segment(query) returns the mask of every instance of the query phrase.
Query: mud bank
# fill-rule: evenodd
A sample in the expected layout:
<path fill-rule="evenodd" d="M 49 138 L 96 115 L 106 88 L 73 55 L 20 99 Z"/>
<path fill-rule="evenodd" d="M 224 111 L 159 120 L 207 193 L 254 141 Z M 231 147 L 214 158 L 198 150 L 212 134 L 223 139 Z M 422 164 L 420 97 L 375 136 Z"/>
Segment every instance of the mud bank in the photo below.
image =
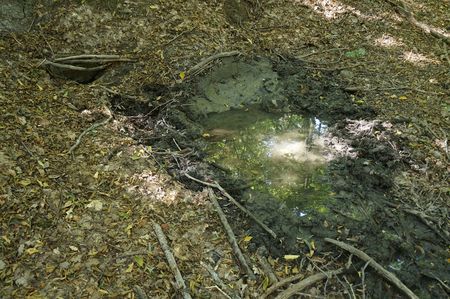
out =
<path fill-rule="evenodd" d="M 204 187 L 184 177 L 185 172 L 205 181 L 217 181 L 280 237 L 275 241 L 256 225 L 238 213 L 233 207 L 226 205 L 225 209 L 237 232 L 254 237 L 249 250 L 265 245 L 271 255 L 318 253 L 333 249 L 322 241 L 324 237 L 338 238 L 353 243 L 395 274 L 421 297 L 438 298 L 445 296 L 442 290 L 428 287 L 431 275 L 448 278 L 446 259 L 445 241 L 414 216 L 397 209 L 399 199 L 392 196 L 391 187 L 401 174 L 407 154 L 392 146 L 398 141 L 393 124 L 385 120 L 378 120 L 374 112 L 360 99 L 340 86 L 339 81 L 340 71 L 317 71 L 296 60 L 270 60 L 266 58 L 226 58 L 204 75 L 190 79 L 174 87 L 146 86 L 149 98 L 162 97 L 167 105 L 151 108 L 144 105 L 139 109 L 132 105 L 133 112 L 125 115 L 147 115 L 131 119 L 132 126 L 139 128 L 140 133 L 134 135 L 137 140 L 168 154 L 156 156 L 161 166 L 191 189 L 200 190 Z M 319 175 L 310 175 L 310 185 L 296 183 L 295 192 L 283 185 L 271 193 L 269 180 L 263 174 L 268 169 L 248 147 L 269 140 L 257 137 L 265 123 L 260 119 L 269 121 L 267 132 L 275 132 L 280 125 L 280 118 L 297 118 L 288 129 L 296 131 L 305 118 L 315 130 L 315 118 L 328 129 L 320 135 L 325 150 L 320 159 Z M 366 282 L 374 298 L 395 293 L 374 274 L 368 273 Z M 290 155 L 291 162 L 278 164 L 282 168 L 268 171 L 276 173 L 286 173 L 289 164 L 290 177 L 298 175 L 294 181 L 305 181 L 305 163 L 295 168 L 295 156 Z M 243 162 L 245 155 L 254 165 L 253 169 Z M 288 190 L 290 201 L 283 198 L 283 191 Z M 313 187 L 310 195 L 307 186 Z M 243 164 L 248 172 L 241 170 Z"/>

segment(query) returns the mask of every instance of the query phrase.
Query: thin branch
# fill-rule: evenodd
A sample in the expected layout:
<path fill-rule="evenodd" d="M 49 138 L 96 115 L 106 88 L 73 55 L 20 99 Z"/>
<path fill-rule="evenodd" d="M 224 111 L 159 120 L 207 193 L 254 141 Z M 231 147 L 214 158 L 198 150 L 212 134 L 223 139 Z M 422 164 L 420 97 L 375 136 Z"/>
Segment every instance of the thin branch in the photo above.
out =
<path fill-rule="evenodd" d="M 135 60 L 126 58 L 115 58 L 113 59 L 87 59 L 89 60 L 83 59 L 76 59 L 64 60 L 64 63 L 69 64 L 73 64 L 92 63 L 96 63 L 100 64 L 101 63 L 120 62 L 135 62 Z"/>
<path fill-rule="evenodd" d="M 102 70 L 106 68 L 108 66 L 104 65 L 88 68 L 66 64 L 56 63 L 47 60 L 40 64 L 43 65 L 50 65 L 59 68 L 63 69 L 67 69 L 77 71 L 93 71 Z"/>
<path fill-rule="evenodd" d="M 163 44 L 164 47 L 168 45 L 176 40 L 182 36 L 195 30 L 196 28 L 195 26 L 194 28 L 187 30 L 186 30 L 175 36 L 175 37 Z"/>
<path fill-rule="evenodd" d="M 265 256 L 262 255 L 262 251 L 265 251 L 260 248 L 259 248 L 256 253 L 256 254 L 258 261 L 267 277 L 268 277 L 270 282 L 272 285 L 277 283 L 279 280 L 273 270 L 271 266 L 267 260 Z"/>
<path fill-rule="evenodd" d="M 420 29 L 425 33 L 429 34 L 437 38 L 442 39 L 445 43 L 450 44 L 450 34 L 443 30 L 439 30 L 417 20 L 411 11 L 409 11 L 406 5 L 403 1 L 399 0 L 398 3 L 391 0 L 384 0 L 392 5 L 397 12 L 405 17 L 409 23 Z"/>
<path fill-rule="evenodd" d="M 228 239 L 232 247 L 234 254 L 238 260 L 241 266 L 247 274 L 250 280 L 257 280 L 252 270 L 247 263 L 239 247 L 234 234 L 227 220 L 225 215 L 222 210 L 211 188 L 208 188 L 209 197 L 215 208 L 218 214 L 223 226 L 224 227 L 228 237 Z"/>
<path fill-rule="evenodd" d="M 325 53 L 335 51 L 346 50 L 349 48 L 331 48 L 333 49 L 329 49 L 322 51 L 314 52 L 314 51 L 307 54 L 297 56 L 294 58 L 301 60 L 310 56 L 317 55 Z"/>
<path fill-rule="evenodd" d="M 200 71 L 208 64 L 212 61 L 217 59 L 227 57 L 239 55 L 242 54 L 238 51 L 231 51 L 229 52 L 224 52 L 213 55 L 208 57 L 197 64 L 191 68 L 185 73 L 190 74 L 194 74 Z"/>
<path fill-rule="evenodd" d="M 143 291 L 141 287 L 137 285 L 136 284 L 133 288 L 134 291 L 137 299 L 148 299 L 148 297 L 145 292 L 146 291 Z"/>
<path fill-rule="evenodd" d="M 165 255 L 170 268 L 175 277 L 177 289 L 181 291 L 184 299 L 190 299 L 192 298 L 189 293 L 182 276 L 177 265 L 174 257 L 168 244 L 167 239 L 162 229 L 158 224 L 154 222 L 153 225 L 154 231 L 156 235 Z"/>
<path fill-rule="evenodd" d="M 357 256 L 361 259 L 369 263 L 370 266 L 379 274 L 384 278 L 393 284 L 405 294 L 410 298 L 418 299 L 420 298 L 416 295 L 405 285 L 392 273 L 383 268 L 382 266 L 372 259 L 372 258 L 362 251 L 354 247 L 343 242 L 328 238 L 325 238 L 324 240 L 335 245 L 344 249 Z"/>
<path fill-rule="evenodd" d="M 83 55 L 70 56 L 66 57 L 62 57 L 54 59 L 54 61 L 59 62 L 76 59 L 118 59 L 122 58 L 118 55 L 101 55 L 85 54 L 81 54 Z"/>
<path fill-rule="evenodd" d="M 427 91 L 410 87 L 405 86 L 389 87 L 384 88 L 382 87 L 374 87 L 354 86 L 349 86 L 342 88 L 346 91 L 352 92 L 357 91 L 379 91 L 400 90 L 408 90 L 415 91 L 421 93 L 437 95 L 446 95 L 446 93 L 440 92 L 435 92 Z"/>
<path fill-rule="evenodd" d="M 204 185 L 214 188 L 218 189 L 225 197 L 229 199 L 232 203 L 238 207 L 241 211 L 252 219 L 274 238 L 276 239 L 277 237 L 276 233 L 274 232 L 257 218 L 256 216 L 244 207 L 238 202 L 220 186 L 217 182 L 213 183 L 208 183 L 193 177 L 186 173 L 185 176 L 192 180 Z"/>
<path fill-rule="evenodd" d="M 200 264 L 208 271 L 211 276 L 213 280 L 218 286 L 216 286 L 222 294 L 226 295 L 227 298 L 231 298 L 236 299 L 240 297 L 229 287 L 220 279 L 219 275 L 215 272 L 213 268 L 207 264 L 201 261 Z M 225 292 L 227 292 L 232 295 L 229 295 Z"/>
<path fill-rule="evenodd" d="M 319 273 L 311 276 L 291 286 L 287 289 L 279 294 L 275 299 L 287 299 L 289 298 L 298 292 L 315 283 L 324 279 L 328 279 L 335 275 L 342 274 L 345 270 L 345 268 L 338 268 L 340 269 L 327 271 L 323 273 Z"/>
<path fill-rule="evenodd" d="M 262 295 L 260 299 L 264 299 L 266 298 L 278 289 L 279 289 L 290 283 L 300 279 L 304 277 L 305 275 L 302 273 L 289 277 L 285 278 L 286 279 L 281 280 L 273 285 L 267 289 L 265 293 Z"/>
<path fill-rule="evenodd" d="M 320 70 L 323 71 L 336 71 L 341 70 L 358 67 L 364 65 L 365 65 L 369 62 L 364 62 L 366 63 L 358 63 L 350 65 L 343 66 L 339 66 L 330 68 L 314 67 L 305 66 L 306 69 Z"/>
<path fill-rule="evenodd" d="M 421 211 L 405 207 L 407 208 L 400 208 L 400 209 L 406 213 L 413 215 L 417 217 L 427 226 L 436 233 L 436 235 L 440 237 L 447 243 L 449 242 L 449 235 L 448 231 L 444 230 L 442 231 L 437 228 L 429 219 L 433 219 L 432 217 L 427 215 Z M 389 206 L 396 209 L 400 207 L 393 203 L 389 202 L 384 202 Z"/>
<path fill-rule="evenodd" d="M 80 143 L 83 136 L 92 131 L 98 127 L 102 126 L 106 124 L 111 120 L 113 116 L 111 114 L 108 118 L 101 122 L 97 123 L 94 124 L 80 134 L 75 143 L 69 150 L 69 154 L 73 153 L 73 151 L 77 148 Z"/>

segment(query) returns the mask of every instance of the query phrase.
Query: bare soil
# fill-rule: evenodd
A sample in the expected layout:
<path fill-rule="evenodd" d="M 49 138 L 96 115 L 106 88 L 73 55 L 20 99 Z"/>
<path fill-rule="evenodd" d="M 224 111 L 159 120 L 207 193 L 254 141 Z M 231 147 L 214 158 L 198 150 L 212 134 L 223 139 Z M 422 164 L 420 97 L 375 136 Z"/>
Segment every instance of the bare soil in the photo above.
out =
<path fill-rule="evenodd" d="M 448 1 L 407 1 L 407 11 L 442 35 L 430 34 L 408 21 L 403 10 L 387 1 L 150 1 L 5 1 L 1 7 L 0 72 L 1 105 L 0 138 L 0 298 L 174 298 L 182 296 L 152 227 L 157 222 L 163 229 L 189 292 L 195 298 L 226 298 L 224 292 L 236 297 L 260 298 L 271 284 L 268 271 L 258 261 L 262 254 L 279 280 L 300 274 L 299 279 L 343 266 L 349 261 L 349 253 L 322 240 L 326 237 L 340 240 L 367 253 L 421 298 L 446 298 L 448 294 L 448 213 L 449 197 L 448 176 L 449 86 Z M 200 142 L 194 141 L 202 135 L 202 126 L 194 122 L 185 104 L 197 92 L 198 82 L 223 60 L 214 60 L 196 73 L 189 70 L 209 56 L 230 51 L 240 51 L 240 60 L 269 59 L 284 85 L 285 95 L 293 111 L 314 114 L 331 123 L 329 145 L 343 155 L 331 162 L 329 169 L 337 202 L 330 214 L 301 219 L 287 216 L 273 200 L 249 202 L 242 197 L 246 182 L 230 181 L 225 172 L 205 162 Z M 347 272 L 309 286 L 297 296 L 317 297 L 400 298 L 405 295 L 354 256 Z M 237 261 L 205 188 L 183 176 L 186 171 L 208 182 L 215 180 L 278 234 L 276 241 L 224 199 L 220 201 L 257 280 L 250 280 Z M 107 63 L 108 69 L 95 74 L 87 85 L 53 74 L 42 60 L 81 54 L 117 54 L 132 61 Z M 212 267 L 224 286 L 207 269 Z M 263 244 L 267 251 L 256 251 Z"/>

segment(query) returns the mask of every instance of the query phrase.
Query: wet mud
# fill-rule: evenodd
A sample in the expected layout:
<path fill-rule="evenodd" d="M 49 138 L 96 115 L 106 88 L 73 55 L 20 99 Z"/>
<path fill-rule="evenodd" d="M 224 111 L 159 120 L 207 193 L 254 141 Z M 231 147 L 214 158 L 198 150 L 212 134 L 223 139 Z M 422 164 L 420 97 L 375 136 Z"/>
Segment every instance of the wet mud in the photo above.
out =
<path fill-rule="evenodd" d="M 317 253 L 337 250 L 323 241 L 324 237 L 338 238 L 361 249 L 394 274 L 422 298 L 445 298 L 443 289 L 430 287 L 434 275 L 449 280 L 445 241 L 415 216 L 403 212 L 398 207 L 399 199 L 391 191 L 395 178 L 400 175 L 407 155 L 392 145 L 398 143 L 394 125 L 385 120 L 379 120 L 371 108 L 340 86 L 339 71 L 317 71 L 296 60 L 270 60 L 266 58 L 227 58 L 205 74 L 171 87 L 145 86 L 150 103 L 157 96 L 161 104 L 149 108 L 148 103 L 135 104 L 124 100 L 125 105 L 119 105 L 120 98 L 112 99 L 117 112 L 129 116 L 131 126 L 140 130 L 131 130 L 138 141 L 166 154 L 154 154 L 160 165 L 189 188 L 201 190 L 202 186 L 186 178 L 185 172 L 205 181 L 216 181 L 278 235 L 279 239 L 275 240 L 228 205 L 223 205 L 237 232 L 254 237 L 250 250 L 264 245 L 272 256 L 311 253 L 311 245 Z M 286 184 L 270 193 L 269 183 L 278 179 L 273 173 L 301 172 L 307 168 L 306 164 L 296 164 L 300 158 L 285 152 L 280 156 L 292 158 L 280 164 L 281 170 L 266 170 L 274 165 L 254 159 L 255 155 L 268 156 L 263 150 L 243 151 L 258 143 L 262 144 L 274 137 L 281 120 L 287 117 L 298 117 L 286 131 L 278 130 L 283 134 L 295 132 L 305 119 L 315 128 L 317 119 L 327 128 L 321 135 L 321 145 L 325 150 L 319 155 L 320 165 L 313 167 L 309 185 L 305 181 L 305 176 L 299 175 L 293 191 L 284 200 L 280 190 L 287 190 Z M 367 287 L 372 298 L 395 297 L 396 293 L 375 274 L 369 271 L 366 275 Z M 363 267 L 364 263 L 355 261 L 354 268 Z M 260 129 L 266 124 L 272 135 Z M 248 155 L 249 164 L 241 158 Z M 230 148 L 239 149 L 232 154 Z M 257 136 L 264 133 L 267 138 Z M 264 176 L 265 171 L 273 174 Z"/>

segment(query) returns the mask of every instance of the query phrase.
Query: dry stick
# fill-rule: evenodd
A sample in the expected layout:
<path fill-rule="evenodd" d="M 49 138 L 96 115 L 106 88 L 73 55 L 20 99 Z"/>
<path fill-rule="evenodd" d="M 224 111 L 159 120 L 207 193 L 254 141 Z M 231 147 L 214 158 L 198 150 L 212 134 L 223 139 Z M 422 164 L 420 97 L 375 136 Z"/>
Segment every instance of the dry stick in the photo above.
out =
<path fill-rule="evenodd" d="M 136 285 L 133 288 L 133 289 L 135 292 L 136 298 L 139 299 L 148 299 L 148 297 L 145 292 L 144 292 L 140 286 Z"/>
<path fill-rule="evenodd" d="M 445 229 L 441 232 L 438 228 L 434 226 L 432 222 L 427 219 L 428 218 L 432 219 L 431 217 L 420 211 L 409 208 L 401 208 L 400 210 L 404 211 L 406 213 L 413 215 L 417 217 L 427 226 L 446 242 L 448 243 L 449 239 L 449 234 Z M 389 206 L 393 208 L 397 209 L 399 208 L 396 204 L 389 202 L 384 202 Z"/>
<path fill-rule="evenodd" d="M 187 71 L 187 74 L 192 74 L 200 70 L 206 65 L 212 61 L 216 59 L 233 56 L 239 55 L 242 54 L 238 51 L 233 51 L 229 52 L 224 52 L 213 55 L 203 60 L 191 68 Z"/>
<path fill-rule="evenodd" d="M 74 66 L 66 64 L 57 63 L 49 61 L 45 61 L 40 65 L 52 65 L 52 66 L 64 69 L 66 69 L 78 71 L 93 71 L 105 69 L 107 66 L 104 65 L 90 68 L 81 67 L 77 66 Z"/>
<path fill-rule="evenodd" d="M 115 58 L 111 59 L 76 59 L 64 60 L 64 63 L 68 64 L 85 63 L 101 63 L 120 62 L 132 62 L 136 61 L 136 60 L 125 58 Z"/>
<path fill-rule="evenodd" d="M 276 283 L 267 289 L 265 293 L 260 297 L 260 299 L 264 299 L 266 298 L 275 291 L 280 288 L 292 282 L 300 279 L 304 277 L 304 274 L 299 274 L 289 277 L 286 278 Z"/>
<path fill-rule="evenodd" d="M 153 227 L 156 235 L 161 246 L 163 250 L 170 268 L 175 277 L 177 289 L 181 291 L 184 299 L 190 299 L 192 298 L 189 293 L 186 286 L 183 278 L 179 270 L 174 257 L 168 244 L 167 239 L 164 233 L 159 225 L 155 222 L 153 222 Z"/>
<path fill-rule="evenodd" d="M 417 21 L 414 16 L 413 13 L 408 10 L 405 3 L 400 0 L 398 1 L 401 3 L 397 3 L 393 1 L 389 0 L 384 0 L 387 2 L 391 4 L 397 12 L 404 16 L 410 23 L 420 29 L 425 33 L 430 34 L 435 37 L 443 40 L 445 43 L 450 44 L 450 34 L 449 34 L 445 32 L 443 33 L 436 29 L 431 27 L 428 25 L 424 23 Z"/>
<path fill-rule="evenodd" d="M 239 298 L 239 296 L 229 287 L 223 282 L 213 268 L 207 264 L 203 262 L 200 262 L 201 266 L 202 266 L 208 271 L 211 276 L 213 280 L 218 286 L 219 291 L 221 292 L 229 298 Z M 225 293 L 224 289 L 225 291 L 231 294 L 231 296 L 226 293 Z"/>
<path fill-rule="evenodd" d="M 192 180 L 207 186 L 212 187 L 217 189 L 228 199 L 240 209 L 241 211 L 252 219 L 274 238 L 276 239 L 277 235 L 268 227 L 263 223 L 254 215 L 244 207 L 238 202 L 221 187 L 217 182 L 213 183 L 211 183 L 205 182 L 193 177 L 186 173 L 185 176 Z"/>
<path fill-rule="evenodd" d="M 278 282 L 279 281 L 271 266 L 267 260 L 262 254 L 263 249 L 261 247 L 257 250 L 256 254 L 258 261 L 267 277 L 268 277 L 270 282 L 272 285 Z"/>
<path fill-rule="evenodd" d="M 279 294 L 275 299 L 287 299 L 289 298 L 298 292 L 315 283 L 324 279 L 330 278 L 334 275 L 342 274 L 345 270 L 345 268 L 340 268 L 336 270 L 332 270 L 321 273 L 316 274 L 309 277 L 291 286 L 287 289 Z"/>
<path fill-rule="evenodd" d="M 432 223 L 426 219 L 427 215 L 422 212 L 416 210 L 410 209 L 403 209 L 403 211 L 412 215 L 414 215 L 417 217 L 426 225 L 431 229 L 440 237 L 447 243 L 448 243 L 449 239 L 448 232 L 445 230 L 442 231 L 442 232 L 433 225 L 433 223 Z"/>
<path fill-rule="evenodd" d="M 108 118 L 101 122 L 97 123 L 94 124 L 80 134 L 75 143 L 69 150 L 69 154 L 73 153 L 73 151 L 77 148 L 81 141 L 82 137 L 91 131 L 97 128 L 98 127 L 102 126 L 109 122 L 112 118 L 112 116 L 111 114 Z"/>
<path fill-rule="evenodd" d="M 219 292 L 225 296 L 225 298 L 229 299 L 233 299 L 221 289 L 218 286 L 214 285 L 215 286 L 204 287 L 207 289 L 215 289 L 219 291 Z"/>
<path fill-rule="evenodd" d="M 328 71 L 336 71 L 341 70 L 358 67 L 364 65 L 365 65 L 369 62 L 364 62 L 366 63 L 358 63 L 350 65 L 337 67 L 329 68 L 313 67 L 309 67 L 307 66 L 304 68 L 309 69 L 317 70 Z"/>
<path fill-rule="evenodd" d="M 59 62 L 68 60 L 79 59 L 120 59 L 120 56 L 118 55 L 97 55 L 87 54 L 83 54 L 81 55 L 71 56 L 58 58 L 54 59 L 54 61 Z"/>
<path fill-rule="evenodd" d="M 294 58 L 301 59 L 299 60 L 306 58 L 310 56 L 321 54 L 329 52 L 342 50 L 346 50 L 349 48 L 331 48 L 333 49 L 328 49 L 323 51 L 315 52 L 311 52 L 307 54 L 297 56 Z"/>
<path fill-rule="evenodd" d="M 257 280 L 253 272 L 247 263 L 237 243 L 234 233 L 231 228 L 227 220 L 225 215 L 222 210 L 211 188 L 208 189 L 209 196 L 215 208 L 224 227 L 228 237 L 228 239 L 232 247 L 233 251 L 239 262 L 241 266 L 247 274 L 250 280 Z"/>
<path fill-rule="evenodd" d="M 163 44 L 164 47 L 168 45 L 180 37 L 187 33 L 189 33 L 195 30 L 196 28 L 195 26 L 194 28 L 187 30 L 184 31 L 177 35 L 173 38 L 167 42 Z"/>
<path fill-rule="evenodd" d="M 405 89 L 422 93 L 437 95 L 446 95 L 446 93 L 440 92 L 433 92 L 409 87 L 405 86 L 393 87 L 385 87 L 387 88 L 379 87 L 374 87 L 372 88 L 360 86 L 348 86 L 343 88 L 345 89 L 343 90 L 352 92 L 355 91 L 379 91 L 400 90 L 405 90 Z"/>
<path fill-rule="evenodd" d="M 354 247 L 343 242 L 328 238 L 325 238 L 324 240 L 335 245 L 344 249 L 357 256 L 361 259 L 369 263 L 370 266 L 379 274 L 384 278 L 392 283 L 409 297 L 409 298 L 418 299 L 420 298 L 417 296 L 406 286 L 392 273 L 386 270 L 379 264 L 375 261 L 372 258 L 362 251 Z"/>

